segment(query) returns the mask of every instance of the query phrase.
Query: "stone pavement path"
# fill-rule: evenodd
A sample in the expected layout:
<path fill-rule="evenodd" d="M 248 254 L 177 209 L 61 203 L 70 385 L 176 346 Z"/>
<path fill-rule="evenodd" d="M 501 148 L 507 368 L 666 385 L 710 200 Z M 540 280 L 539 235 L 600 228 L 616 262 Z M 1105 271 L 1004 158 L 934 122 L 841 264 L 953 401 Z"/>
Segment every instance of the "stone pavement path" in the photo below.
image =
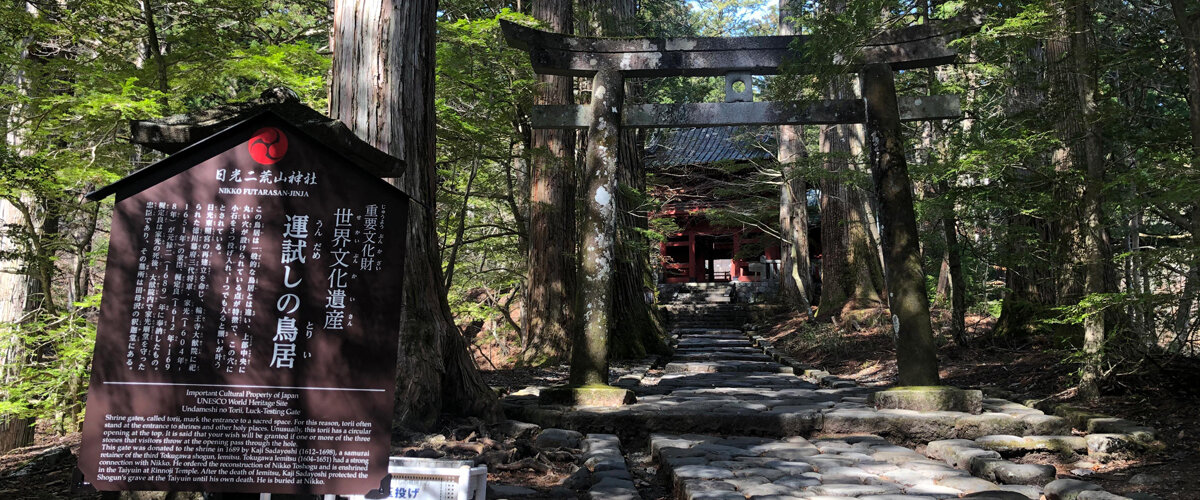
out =
<path fill-rule="evenodd" d="M 971 473 L 927 457 L 909 448 L 897 446 L 876 435 L 861 435 L 847 438 L 809 440 L 796 434 L 784 439 L 738 436 L 738 426 L 735 422 L 727 428 L 726 437 L 690 433 L 682 435 L 656 434 L 649 439 L 652 455 L 672 481 L 678 497 L 686 499 L 744 500 L 748 498 L 780 500 L 819 497 L 855 497 L 879 500 L 950 498 L 973 492 L 1007 490 L 1024 498 L 1038 498 L 1042 490 L 1036 486 L 1022 485 L 1003 486 L 974 477 Z M 640 403 L 707 408 L 718 414 L 723 411 L 751 411 L 782 416 L 813 412 L 823 416 L 838 407 L 868 412 L 864 398 L 871 390 L 857 387 L 823 388 L 794 375 L 792 367 L 776 362 L 739 331 L 681 330 L 674 359 L 665 366 L 663 375 L 643 381 L 638 390 Z"/>
<path fill-rule="evenodd" d="M 872 435 L 808 440 L 797 436 L 777 441 L 770 438 L 655 435 L 650 442 L 654 456 L 671 477 L 678 497 L 688 499 L 736 500 L 755 499 L 783 500 L 805 498 L 835 498 L 856 497 L 866 500 L 931 499 L 956 498 L 965 494 L 988 491 L 998 495 L 1006 493 L 1015 498 L 1039 498 L 1042 488 L 1022 485 L 1000 485 L 973 477 L 970 473 L 928 458 L 908 448 L 893 445 L 882 438 Z"/>
<path fill-rule="evenodd" d="M 533 422 L 546 427 L 562 427 L 588 432 L 608 432 L 641 440 L 656 431 L 712 432 L 772 436 L 806 435 L 819 427 L 823 411 L 833 407 L 846 398 L 865 397 L 869 390 L 856 387 L 822 388 L 793 374 L 792 368 L 775 362 L 738 330 L 689 330 L 680 338 L 674 358 L 660 373 L 628 375 L 613 383 L 635 391 L 638 403 L 618 408 L 586 408 L 540 406 L 534 394 L 511 396 L 504 401 L 509 418 Z"/>
<path fill-rule="evenodd" d="M 637 403 L 616 408 L 552 406 L 539 405 L 536 392 L 523 392 L 506 397 L 503 403 L 509 418 L 536 423 L 544 427 L 561 427 L 589 433 L 610 433 L 641 440 L 656 432 L 700 432 L 775 437 L 806 436 L 816 432 L 880 434 L 895 441 L 920 444 L 935 440 L 958 438 L 972 439 L 990 435 L 1062 435 L 1071 428 L 1063 418 L 1045 415 L 1037 410 L 1003 400 L 984 400 L 984 415 L 955 412 L 917 412 L 905 410 L 876 410 L 867 405 L 867 395 L 879 389 L 860 387 L 850 381 L 828 376 L 817 379 L 798 376 L 796 367 L 776 361 L 740 331 L 688 329 L 676 331 L 678 341 L 674 357 L 661 371 L 626 374 L 612 384 L 635 390 Z"/>
<path fill-rule="evenodd" d="M 1015 463 L 1001 458 L 1023 450 L 1090 452 L 1091 442 L 1070 434 L 1071 426 L 1065 419 L 1005 400 L 985 398 L 983 414 L 941 411 L 877 410 L 867 404 L 867 396 L 880 388 L 866 388 L 819 372 L 807 378 L 797 375 L 803 368 L 777 361 L 771 348 L 735 329 L 677 329 L 675 354 L 661 370 L 627 374 L 614 383 L 635 390 L 637 403 L 615 408 L 538 405 L 536 393 L 514 394 L 503 401 L 509 418 L 589 433 L 612 433 L 626 443 L 647 442 L 663 477 L 670 478 L 677 499 L 723 499 L 787 500 L 794 498 L 885 500 L 954 498 L 975 494 L 979 498 L 1005 499 L 1070 498 L 1052 493 L 1063 486 L 1053 467 Z M 1084 495 L 1077 498 L 1119 498 Z"/>

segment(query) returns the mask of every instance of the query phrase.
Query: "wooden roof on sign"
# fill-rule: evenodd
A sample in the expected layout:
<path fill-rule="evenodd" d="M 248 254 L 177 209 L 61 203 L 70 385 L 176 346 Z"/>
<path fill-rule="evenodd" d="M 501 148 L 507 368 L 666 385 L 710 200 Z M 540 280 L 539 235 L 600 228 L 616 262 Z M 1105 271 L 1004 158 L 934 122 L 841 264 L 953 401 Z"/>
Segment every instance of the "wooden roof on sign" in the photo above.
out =
<path fill-rule="evenodd" d="M 404 171 L 404 161 L 380 150 L 359 138 L 344 124 L 304 105 L 290 89 L 274 88 L 263 92 L 259 98 L 243 102 L 225 104 L 192 113 L 175 115 L 156 119 L 131 121 L 131 141 L 165 153 L 172 154 L 258 114 L 269 111 L 302 131 L 313 139 L 328 146 L 366 170 L 381 177 L 400 177 Z"/>
<path fill-rule="evenodd" d="M 242 103 L 231 104 L 193 114 L 171 116 L 163 119 L 131 122 L 132 142 L 142 144 L 157 150 L 172 153 L 168 157 L 86 195 L 89 200 L 97 201 L 115 193 L 118 199 L 172 177 L 202 161 L 197 155 L 211 155 L 228 145 L 233 133 L 242 129 L 267 125 L 280 126 L 296 134 L 295 139 L 303 138 L 310 143 L 317 144 L 373 177 L 398 177 L 404 173 L 404 162 L 375 148 L 360 139 L 339 121 L 331 119 L 286 96 L 282 98 L 265 95 L 263 99 Z M 379 179 L 383 183 L 407 198 L 407 194 Z"/>
<path fill-rule="evenodd" d="M 785 63 L 801 63 L 799 52 L 792 49 L 805 43 L 809 39 L 804 35 L 782 36 L 646 38 L 621 39 L 577 37 L 538 30 L 502 20 L 501 27 L 509 46 L 528 51 L 535 73 L 572 76 L 589 76 L 605 65 L 615 67 L 629 77 L 716 76 L 737 72 L 765 75 L 778 74 Z M 953 62 L 958 54 L 946 45 L 952 35 L 964 30 L 970 20 L 956 19 L 933 24 L 913 26 L 887 32 L 856 48 L 845 63 L 853 67 L 865 64 L 886 63 L 896 70 L 936 66 Z"/>

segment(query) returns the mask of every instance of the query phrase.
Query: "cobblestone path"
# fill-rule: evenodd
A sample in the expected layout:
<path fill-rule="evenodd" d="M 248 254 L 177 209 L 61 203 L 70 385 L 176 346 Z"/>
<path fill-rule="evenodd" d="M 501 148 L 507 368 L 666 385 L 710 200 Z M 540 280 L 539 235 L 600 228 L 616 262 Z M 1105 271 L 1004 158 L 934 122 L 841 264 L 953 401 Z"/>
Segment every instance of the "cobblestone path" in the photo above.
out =
<path fill-rule="evenodd" d="M 962 498 L 1019 499 L 1116 499 L 1087 482 L 1059 479 L 1053 466 L 1015 463 L 1004 458 L 1035 451 L 1090 454 L 1115 443 L 1072 434 L 1068 420 L 1002 399 L 984 399 L 982 414 L 943 411 L 879 410 L 867 405 L 867 396 L 880 388 L 866 388 L 816 370 L 806 370 L 776 353 L 765 341 L 751 337 L 739 330 L 690 328 L 675 331 L 675 354 L 662 369 L 624 373 L 614 384 L 635 390 L 637 403 L 619 407 L 575 407 L 538 405 L 536 393 L 509 396 L 505 401 L 508 418 L 591 433 L 615 434 L 624 444 L 646 443 L 662 477 L 670 481 L 676 498 L 732 500 L 844 499 L 877 500 Z M 1095 434 L 1107 440 L 1119 439 L 1126 434 Z"/>

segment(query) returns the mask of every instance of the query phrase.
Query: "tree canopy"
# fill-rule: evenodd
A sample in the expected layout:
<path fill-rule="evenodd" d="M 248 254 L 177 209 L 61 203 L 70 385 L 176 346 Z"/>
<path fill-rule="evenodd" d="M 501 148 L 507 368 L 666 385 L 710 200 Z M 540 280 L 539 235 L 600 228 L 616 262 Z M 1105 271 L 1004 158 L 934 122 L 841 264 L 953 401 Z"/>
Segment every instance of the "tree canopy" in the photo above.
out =
<path fill-rule="evenodd" d="M 1014 2 L 883 0 L 836 2 L 741 0 L 649 0 L 622 32 L 651 36 L 739 36 L 775 34 L 782 19 L 812 40 L 800 49 L 823 70 L 755 78 L 756 93 L 771 100 L 812 99 L 854 90 L 837 60 L 844 50 L 886 30 L 960 16 L 978 18 L 979 28 L 952 43 L 961 56 L 955 65 L 895 74 L 900 95 L 959 94 L 964 114 L 954 121 L 906 123 L 907 153 L 912 170 L 926 287 L 938 305 L 999 318 L 992 338 L 1052 333 L 1077 350 L 1082 376 L 1103 376 L 1150 355 L 1195 355 L 1200 264 L 1200 5 L 1187 1 L 1025 0 Z M 143 1 L 139 3 L 82 0 L 69 2 L 9 2 L 0 7 L 0 197 L 3 201 L 4 306 L 2 415 L 47 420 L 60 433 L 77 429 L 82 413 L 106 250 L 109 204 L 87 204 L 82 195 L 162 158 L 127 141 L 128 121 L 189 112 L 256 97 L 267 88 L 287 86 L 314 110 L 328 109 L 332 9 L 327 2 L 298 0 Z M 436 42 L 436 244 L 449 305 L 463 334 L 483 363 L 537 363 L 553 357 L 524 355 L 521 310 L 529 268 L 530 165 L 543 150 L 534 147 L 529 115 L 539 84 L 524 53 L 506 46 L 499 31 L 499 19 L 539 26 L 528 1 L 444 0 L 438 4 Z M 804 156 L 674 175 L 740 179 L 716 190 L 725 198 L 749 193 L 712 219 L 729 226 L 753 226 L 781 239 L 778 189 L 797 177 L 807 183 L 803 195 L 791 198 L 823 231 L 855 216 L 868 237 L 875 221 L 862 151 L 826 149 L 815 126 L 802 136 Z M 677 78 L 635 83 L 632 101 L 666 103 L 719 101 L 724 83 L 721 78 Z M 641 218 L 672 201 L 654 187 L 671 181 L 669 172 L 649 172 L 650 185 L 631 188 L 629 213 Z M 656 244 L 677 227 L 652 220 L 638 229 L 638 253 L 660 266 Z M 597 33 L 605 1 L 575 1 L 575 33 Z M 869 268 L 850 288 L 880 287 Z M 571 83 L 577 103 L 587 102 L 588 82 Z M 973 341 L 957 331 L 949 335 L 959 342 Z M 841 307 L 818 314 L 843 315 Z"/>

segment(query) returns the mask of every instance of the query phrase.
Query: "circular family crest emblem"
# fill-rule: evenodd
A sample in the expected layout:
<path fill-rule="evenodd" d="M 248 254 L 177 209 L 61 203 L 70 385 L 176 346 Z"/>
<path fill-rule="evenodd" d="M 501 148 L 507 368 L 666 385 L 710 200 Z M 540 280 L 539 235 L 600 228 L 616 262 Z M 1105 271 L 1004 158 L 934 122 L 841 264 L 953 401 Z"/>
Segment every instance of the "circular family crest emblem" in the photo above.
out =
<path fill-rule="evenodd" d="M 273 127 L 265 127 L 256 131 L 248 143 L 248 149 L 252 159 L 261 164 L 270 165 L 280 161 L 286 154 L 288 147 L 288 138 L 280 129 Z"/>

